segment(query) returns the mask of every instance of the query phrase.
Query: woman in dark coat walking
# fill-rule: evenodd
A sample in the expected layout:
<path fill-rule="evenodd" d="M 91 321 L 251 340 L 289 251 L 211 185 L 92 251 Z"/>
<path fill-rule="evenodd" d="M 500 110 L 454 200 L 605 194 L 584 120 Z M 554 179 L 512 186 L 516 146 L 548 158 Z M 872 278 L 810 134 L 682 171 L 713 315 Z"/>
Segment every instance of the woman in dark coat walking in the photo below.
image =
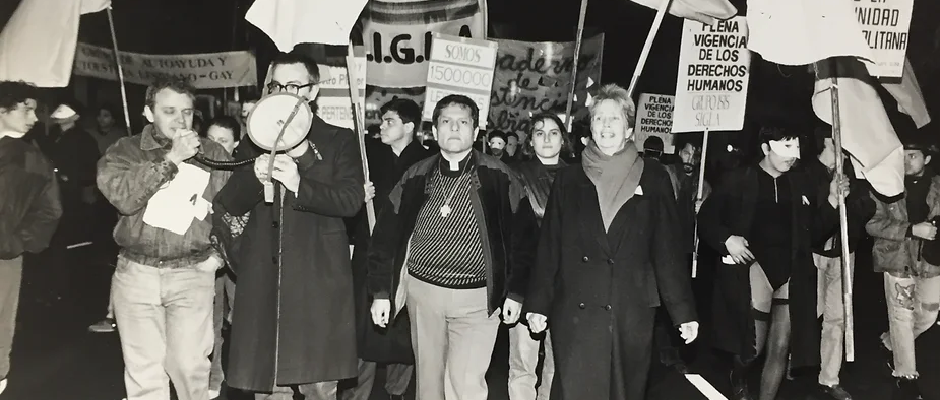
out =
<path fill-rule="evenodd" d="M 650 359 L 655 308 L 663 302 L 687 343 L 695 339 L 698 332 L 690 276 L 682 253 L 675 247 L 680 240 L 680 229 L 674 197 L 668 176 L 663 166 L 655 161 L 641 159 L 631 137 L 635 108 L 625 90 L 615 85 L 607 85 L 600 90 L 590 108 L 592 140 L 584 152 L 581 165 L 564 168 L 556 176 L 543 221 L 536 266 L 533 270 L 528 295 L 524 305 L 530 328 L 539 333 L 550 324 L 555 355 L 556 373 L 551 396 L 555 400 L 607 399 L 616 400 L 644 399 Z"/>

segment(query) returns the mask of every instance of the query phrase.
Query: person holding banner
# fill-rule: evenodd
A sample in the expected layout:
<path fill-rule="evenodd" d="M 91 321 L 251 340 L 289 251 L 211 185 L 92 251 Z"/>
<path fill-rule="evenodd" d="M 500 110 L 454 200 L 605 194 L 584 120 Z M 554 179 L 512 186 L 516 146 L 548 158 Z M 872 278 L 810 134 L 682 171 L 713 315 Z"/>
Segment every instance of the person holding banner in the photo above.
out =
<path fill-rule="evenodd" d="M 386 365 L 385 391 L 394 398 L 403 396 L 413 379 L 415 359 L 411 341 L 410 319 L 406 308 L 385 330 L 372 324 L 370 311 L 371 301 L 367 286 L 369 244 L 371 237 L 364 207 L 355 220 L 355 246 L 352 260 L 354 284 L 356 295 L 357 348 L 360 360 L 357 385 L 342 394 L 342 400 L 368 400 L 372 392 L 378 363 Z M 367 182 L 366 201 L 372 200 L 377 214 L 390 205 L 389 195 L 406 170 L 416 163 L 431 156 L 432 152 L 425 148 L 414 138 L 421 121 L 421 107 L 411 99 L 400 98 L 389 101 L 381 107 L 382 123 L 380 127 L 380 141 L 367 140 L 366 147 L 369 164 L 371 182 Z"/>
<path fill-rule="evenodd" d="M 388 206 L 378 215 L 369 252 L 369 286 L 374 299 L 371 310 L 374 324 L 389 327 L 407 302 L 416 361 L 418 400 L 486 400 L 489 393 L 485 376 L 490 364 L 501 316 L 505 324 L 514 324 L 519 317 L 537 240 L 535 219 L 523 185 L 514 172 L 496 158 L 472 149 L 480 121 L 478 105 L 466 95 L 450 94 L 438 101 L 433 110 L 433 131 L 441 150 L 440 154 L 414 164 L 391 191 Z"/>
<path fill-rule="evenodd" d="M 293 148 L 275 156 L 273 173 L 268 170 L 270 154 L 261 154 L 250 140 L 242 140 L 236 151 L 244 158 L 257 157 L 253 165 L 235 171 L 229 184 L 219 193 L 215 204 L 235 217 L 250 213 L 233 265 L 238 281 L 232 320 L 229 369 L 226 373 L 227 386 L 253 392 L 256 399 L 291 399 L 296 389 L 309 400 L 336 399 L 338 381 L 356 376 L 357 366 L 353 287 L 349 243 L 343 218 L 354 216 L 361 208 L 365 197 L 364 176 L 356 136 L 352 131 L 327 124 L 314 115 L 308 135 Z M 289 92 L 311 103 L 318 95 L 320 78 L 318 64 L 302 53 L 280 53 L 271 63 L 268 93 Z M 272 203 L 264 201 L 264 183 L 272 183 L 275 192 Z"/>
<path fill-rule="evenodd" d="M 525 185 L 529 202 L 532 207 L 537 223 L 541 224 L 553 182 L 557 172 L 568 165 L 560 157 L 562 151 L 571 152 L 572 147 L 568 133 L 559 117 L 549 112 L 530 117 L 529 124 L 530 130 L 527 141 L 523 145 L 522 153 L 531 159 L 527 161 L 515 163 L 512 166 Z M 528 326 L 521 322 L 509 329 L 509 400 L 549 400 L 555 370 L 554 357 L 550 335 L 546 330 L 545 335 L 533 335 Z M 541 378 L 541 385 L 536 389 L 538 378 L 536 372 L 539 359 L 539 347 L 544 342 L 545 355 Z"/>
<path fill-rule="evenodd" d="M 665 168 L 658 161 L 641 159 L 633 135 L 635 105 L 624 89 L 614 84 L 601 87 L 590 106 L 591 139 L 582 155 L 582 164 L 567 167 L 557 172 L 542 221 L 537 260 L 524 306 L 528 323 L 533 333 L 541 333 L 550 323 L 556 369 L 551 398 L 556 399 L 629 400 L 645 398 L 648 372 L 651 362 L 655 309 L 661 304 L 665 305 L 687 345 L 697 338 L 698 330 L 690 276 L 683 254 L 675 249 L 680 237 L 675 198 Z"/>
<path fill-rule="evenodd" d="M 813 263 L 812 245 L 825 240 L 838 223 L 837 196 L 840 184 L 844 193 L 848 193 L 849 182 L 832 178 L 825 196 L 828 203 L 821 201 L 814 186 L 800 172 L 791 172 L 800 157 L 800 132 L 788 128 L 764 127 L 759 132 L 763 158 L 755 165 L 748 165 L 728 172 L 702 206 L 698 216 L 700 238 L 723 256 L 716 272 L 713 321 L 715 346 L 734 355 L 734 366 L 731 376 L 734 399 L 751 399 L 746 378 L 751 363 L 763 352 L 767 353 L 762 375 L 759 400 L 774 400 L 787 368 L 788 354 L 793 368 L 819 365 L 819 331 L 816 322 L 816 269 Z"/>
<path fill-rule="evenodd" d="M 821 364 L 818 382 L 822 391 L 835 400 L 851 400 L 852 397 L 840 383 L 839 374 L 842 365 L 844 352 L 844 320 L 842 280 L 842 252 L 840 235 L 837 224 L 832 230 L 824 242 L 815 244 L 813 248 L 813 258 L 818 269 L 817 302 L 817 315 L 822 314 L 822 331 L 820 347 Z M 854 276 L 855 252 L 864 233 L 865 225 L 875 212 L 875 205 L 863 180 L 852 183 L 852 191 L 846 199 L 850 254 L 848 259 Z M 815 133 L 817 157 L 807 162 L 804 168 L 809 178 L 816 186 L 820 204 L 828 194 L 828 186 L 834 173 L 836 164 L 836 155 L 830 127 L 818 127 Z M 846 176 L 854 176 L 851 163 L 846 161 L 843 165 Z"/>

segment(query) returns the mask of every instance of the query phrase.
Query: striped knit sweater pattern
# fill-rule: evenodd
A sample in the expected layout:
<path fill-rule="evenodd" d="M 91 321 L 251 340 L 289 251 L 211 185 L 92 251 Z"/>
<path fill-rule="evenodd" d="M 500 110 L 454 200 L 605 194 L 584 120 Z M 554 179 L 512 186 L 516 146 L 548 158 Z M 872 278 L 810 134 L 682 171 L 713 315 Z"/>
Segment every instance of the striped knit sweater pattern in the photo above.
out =
<path fill-rule="evenodd" d="M 419 213 L 411 242 L 408 270 L 411 275 L 425 282 L 442 287 L 456 289 L 480 288 L 486 286 L 486 270 L 480 230 L 472 208 L 470 175 L 474 172 L 468 171 L 456 177 L 443 176 L 438 169 L 431 174 L 431 193 Z M 456 186 L 457 188 L 449 205 L 451 210 L 447 217 L 442 216 L 441 209 Z"/>

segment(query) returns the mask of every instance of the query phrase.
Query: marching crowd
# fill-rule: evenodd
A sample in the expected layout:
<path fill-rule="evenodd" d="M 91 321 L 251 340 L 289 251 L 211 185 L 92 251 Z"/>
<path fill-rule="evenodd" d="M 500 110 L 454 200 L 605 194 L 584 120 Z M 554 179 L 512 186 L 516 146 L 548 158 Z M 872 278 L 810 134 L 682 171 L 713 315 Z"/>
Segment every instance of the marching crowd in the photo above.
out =
<path fill-rule="evenodd" d="M 118 217 L 112 234 L 119 248 L 106 319 L 89 328 L 95 332 L 118 331 L 123 353 L 127 400 L 169 400 L 171 382 L 180 400 L 205 400 L 221 396 L 223 386 L 255 393 L 255 399 L 292 399 L 296 391 L 309 399 L 368 400 L 378 371 L 386 371 L 384 391 L 400 399 L 415 378 L 418 400 L 484 400 L 488 393 L 486 377 L 501 323 L 509 326 L 510 399 L 643 399 L 653 359 L 684 369 L 680 349 L 700 337 L 699 310 L 711 309 L 710 344 L 732 356 L 732 398 L 772 400 L 789 369 L 817 366 L 820 391 L 838 400 L 852 399 L 839 380 L 844 344 L 838 196 L 845 196 L 851 257 L 865 234 L 874 237 L 874 270 L 883 274 L 889 329 L 882 337 L 903 396 L 916 397 L 915 338 L 935 323 L 940 302 L 940 249 L 934 242 L 940 210 L 940 180 L 927 165 L 937 150 L 918 141 L 905 142 L 905 195 L 900 199 L 883 199 L 862 181 L 834 176 L 837 155 L 828 129 L 806 131 L 777 125 L 759 129 L 760 159 L 731 170 L 699 189 L 702 143 L 679 136 L 677 164 L 662 161 L 662 142 L 648 139 L 643 150 L 634 140 L 635 106 L 625 90 L 615 85 L 602 86 L 589 105 L 589 130 L 574 136 L 556 114 L 533 115 L 523 135 L 493 131 L 484 146 L 478 139 L 480 107 L 463 95 L 447 95 L 434 105 L 430 141 L 421 141 L 421 108 L 412 100 L 396 99 L 382 105 L 380 134 L 364 139 L 370 179 L 366 182 L 356 134 L 315 117 L 305 141 L 272 158 L 246 138 L 244 118 L 221 117 L 196 127 L 193 89 L 185 82 L 161 78 L 146 90 L 144 131 L 127 137 L 107 106 L 97 110 L 98 131 L 90 135 L 78 129 L 76 106 L 61 103 L 51 115 L 54 134 L 24 137 L 36 123 L 36 89 L 24 82 L 0 82 L 0 375 L 0 393 L 6 386 L 24 253 L 43 252 L 61 224 Z M 288 52 L 273 60 L 267 93 L 288 92 L 313 102 L 320 88 L 316 61 Z M 689 271 L 699 241 L 719 255 L 709 297 L 697 296 Z M 247 160 L 244 167 L 213 169 L 202 160 Z M 759 388 L 748 389 L 748 370 L 762 368 Z M 222 365 L 222 327 L 230 326 L 227 361 Z M 189 223 L 179 228 L 170 214 L 185 215 Z M 375 209 L 374 225 L 364 208 L 369 201 Z M 265 186 L 274 187 L 274 201 L 264 199 Z M 106 198 L 104 211 L 94 204 L 96 195 Z"/>

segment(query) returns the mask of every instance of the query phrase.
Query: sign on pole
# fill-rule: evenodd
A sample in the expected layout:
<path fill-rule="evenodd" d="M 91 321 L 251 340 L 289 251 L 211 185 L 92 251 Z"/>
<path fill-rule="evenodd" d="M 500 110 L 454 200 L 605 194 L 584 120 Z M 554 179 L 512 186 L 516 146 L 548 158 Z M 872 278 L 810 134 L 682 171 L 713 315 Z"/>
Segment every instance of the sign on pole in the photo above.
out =
<path fill-rule="evenodd" d="M 710 25 L 690 20 L 684 22 L 679 61 L 679 71 L 676 92 L 673 133 L 705 131 L 737 131 L 743 128 L 746 104 L 751 53 L 747 48 L 747 28 L 745 17 L 736 17 Z"/>
<path fill-rule="evenodd" d="M 319 65 L 321 78 L 320 83 L 320 90 L 316 100 L 317 108 L 317 115 L 326 122 L 332 125 L 350 129 L 355 129 L 350 88 L 351 84 L 347 66 L 332 62 L 326 65 Z M 359 108 L 363 108 L 365 103 L 366 81 L 366 58 L 360 54 L 362 48 L 357 48 L 355 63 L 358 72 L 356 85 L 359 90 Z"/>
<path fill-rule="evenodd" d="M 437 101 L 450 94 L 462 94 L 474 100 L 479 108 L 480 129 L 485 129 L 489 108 L 498 44 L 494 41 L 460 37 L 435 33 L 431 44 L 431 60 L 428 67 L 427 86 L 423 116 L 423 120 L 430 121 Z"/>
<path fill-rule="evenodd" d="M 870 75 L 878 77 L 901 77 L 904 67 L 904 60 L 909 41 L 909 30 L 911 23 L 914 0 L 891 0 L 863 1 L 855 0 L 855 11 L 867 43 L 872 50 L 873 64 L 868 64 L 868 70 Z"/>
<path fill-rule="evenodd" d="M 664 153 L 675 154 L 674 135 L 672 133 L 674 102 L 675 96 L 667 95 L 643 93 L 639 98 L 639 107 L 636 114 L 635 141 L 640 149 L 645 148 L 644 145 L 646 139 L 651 136 L 655 136 L 661 138 L 664 144 Z"/>

